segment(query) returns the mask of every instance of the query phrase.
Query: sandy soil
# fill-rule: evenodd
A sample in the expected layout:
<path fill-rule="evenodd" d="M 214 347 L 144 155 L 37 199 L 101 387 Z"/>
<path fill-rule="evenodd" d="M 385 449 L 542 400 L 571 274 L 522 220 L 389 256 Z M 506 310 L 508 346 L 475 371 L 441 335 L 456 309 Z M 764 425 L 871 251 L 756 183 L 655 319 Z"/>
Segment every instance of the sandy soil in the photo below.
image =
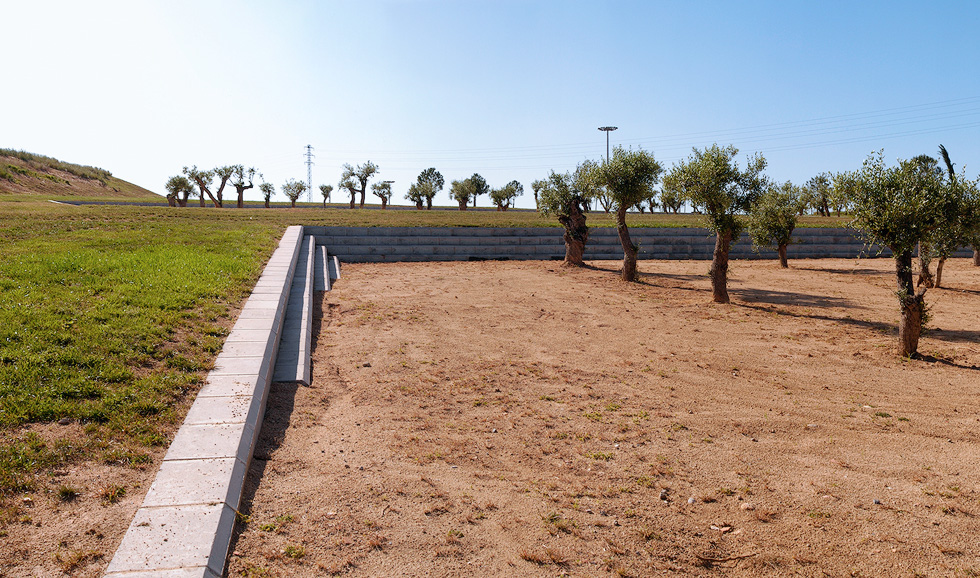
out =
<path fill-rule="evenodd" d="M 929 290 L 933 328 L 920 343 L 926 360 L 902 360 L 895 355 L 897 307 L 890 259 L 795 261 L 787 271 L 768 261 L 732 262 L 731 305 L 711 304 L 706 262 L 641 262 L 642 284 L 622 284 L 611 261 L 571 270 L 553 262 L 502 262 L 347 265 L 334 291 L 323 295 L 311 386 L 274 385 L 229 566 L 231 576 L 598 576 L 706 575 L 732 576 L 970 576 L 980 574 L 980 440 L 977 398 L 980 391 L 980 270 L 959 259 L 949 264 L 944 279 L 950 289 Z"/>

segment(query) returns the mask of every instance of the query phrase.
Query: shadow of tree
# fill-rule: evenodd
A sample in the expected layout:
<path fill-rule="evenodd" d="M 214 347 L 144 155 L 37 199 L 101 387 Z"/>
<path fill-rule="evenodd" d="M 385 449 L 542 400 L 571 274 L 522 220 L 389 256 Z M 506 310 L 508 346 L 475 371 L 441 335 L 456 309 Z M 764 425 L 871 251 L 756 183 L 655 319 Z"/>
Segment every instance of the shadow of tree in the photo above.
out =
<path fill-rule="evenodd" d="M 860 275 L 877 276 L 894 275 L 894 272 L 889 270 L 884 271 L 875 269 L 868 268 L 846 269 L 826 267 L 801 267 L 797 266 L 793 268 L 800 270 L 845 275 Z"/>
<path fill-rule="evenodd" d="M 829 308 L 836 307 L 852 309 L 863 309 L 865 308 L 854 304 L 848 299 L 818 295 L 773 290 L 746 288 L 730 288 L 729 292 L 744 301 L 750 303 L 768 303 L 776 305 L 792 305 L 806 307 L 812 307 Z"/>

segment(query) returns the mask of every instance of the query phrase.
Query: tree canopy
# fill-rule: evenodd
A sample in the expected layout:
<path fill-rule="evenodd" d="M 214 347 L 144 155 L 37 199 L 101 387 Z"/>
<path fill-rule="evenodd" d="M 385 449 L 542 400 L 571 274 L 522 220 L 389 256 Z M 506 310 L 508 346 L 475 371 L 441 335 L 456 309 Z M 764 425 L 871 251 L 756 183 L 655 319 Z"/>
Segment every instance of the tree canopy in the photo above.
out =
<path fill-rule="evenodd" d="M 342 172 L 338 189 L 347 190 L 351 195 L 351 208 L 354 208 L 355 198 L 355 194 L 360 193 L 360 207 L 364 208 L 368 180 L 373 176 L 380 172 L 380 168 L 369 160 L 365 163 L 357 166 L 356 169 L 349 164 L 344 164 L 342 168 Z"/>
<path fill-rule="evenodd" d="M 789 181 L 778 186 L 770 184 L 752 206 L 750 210 L 747 230 L 757 251 L 763 247 L 776 249 L 778 254 L 781 267 L 788 267 L 786 251 L 789 244 L 793 242 L 792 235 L 797 223 L 798 215 L 806 203 L 803 190 Z"/>
<path fill-rule="evenodd" d="M 282 185 L 282 192 L 290 201 L 293 208 L 296 202 L 307 189 L 307 186 L 305 182 L 292 179 L 288 179 L 285 184 Z"/>

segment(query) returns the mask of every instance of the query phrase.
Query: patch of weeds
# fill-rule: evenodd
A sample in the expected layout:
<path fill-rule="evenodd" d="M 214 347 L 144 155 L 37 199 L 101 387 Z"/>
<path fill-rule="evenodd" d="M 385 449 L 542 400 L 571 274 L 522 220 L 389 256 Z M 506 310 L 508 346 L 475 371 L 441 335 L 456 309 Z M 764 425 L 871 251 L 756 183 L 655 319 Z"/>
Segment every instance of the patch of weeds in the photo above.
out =
<path fill-rule="evenodd" d="M 689 429 L 684 425 L 678 422 L 675 422 L 671 424 L 670 429 L 671 432 L 676 432 Z"/>
<path fill-rule="evenodd" d="M 893 417 L 889 413 L 882 411 L 877 411 L 879 412 L 875 412 L 874 416 L 877 417 L 885 418 L 889 418 Z"/>
<path fill-rule="evenodd" d="M 605 411 L 611 412 L 615 412 L 621 408 L 621 404 L 614 402 L 609 402 L 605 407 Z"/>
<path fill-rule="evenodd" d="M 450 529 L 447 533 L 446 543 L 452 545 L 456 545 L 461 543 L 461 538 L 463 537 L 463 533 L 459 530 L 455 529 Z"/>
<path fill-rule="evenodd" d="M 305 547 L 301 546 L 288 545 L 283 549 L 283 554 L 289 558 L 295 559 L 299 559 L 305 556 Z"/>
<path fill-rule="evenodd" d="M 70 486 L 64 485 L 60 485 L 57 490 L 57 495 L 60 502 L 67 503 L 72 502 L 78 498 L 80 494 L 76 489 Z"/>
<path fill-rule="evenodd" d="M 71 574 L 76 570 L 87 563 L 99 560 L 103 557 L 103 553 L 93 550 L 71 550 L 67 552 L 57 552 L 54 557 L 63 573 L 67 574 Z"/>
<path fill-rule="evenodd" d="M 589 458 L 598 461 L 608 461 L 612 460 L 614 456 L 612 453 L 600 452 L 588 452 L 584 455 Z"/>
<path fill-rule="evenodd" d="M 592 411 L 590 412 L 583 412 L 583 416 L 588 419 L 595 422 L 602 422 L 602 416 L 601 412 L 597 411 Z"/>
<path fill-rule="evenodd" d="M 107 483 L 98 489 L 97 494 L 104 505 L 115 504 L 125 496 L 127 491 L 125 486 L 111 483 Z"/>
<path fill-rule="evenodd" d="M 542 517 L 546 527 L 550 534 L 555 535 L 560 532 L 569 533 L 577 533 L 577 523 L 573 520 L 562 517 L 558 512 L 550 512 Z"/>
<path fill-rule="evenodd" d="M 911 420 L 907 417 L 897 417 L 897 420 L 900 422 L 908 422 Z"/>
<path fill-rule="evenodd" d="M 812 519 L 828 519 L 832 517 L 831 513 L 823 511 L 814 510 L 807 513 L 808 517 Z"/>
<path fill-rule="evenodd" d="M 642 487 L 651 488 L 655 488 L 657 484 L 655 479 L 648 476 L 641 476 L 636 479 L 636 484 Z"/>

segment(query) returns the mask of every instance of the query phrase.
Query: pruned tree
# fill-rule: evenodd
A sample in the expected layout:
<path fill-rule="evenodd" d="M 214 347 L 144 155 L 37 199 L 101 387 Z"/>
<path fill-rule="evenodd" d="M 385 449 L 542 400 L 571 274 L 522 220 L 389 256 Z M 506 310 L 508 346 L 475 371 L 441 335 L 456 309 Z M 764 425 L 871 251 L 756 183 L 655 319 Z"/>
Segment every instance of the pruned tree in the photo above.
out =
<path fill-rule="evenodd" d="M 418 210 L 423 210 L 426 200 L 432 198 L 428 195 L 435 195 L 432 191 L 432 184 L 428 182 L 417 182 L 411 184 L 406 194 L 405 198 L 413 202 Z"/>
<path fill-rule="evenodd" d="M 291 207 L 295 208 L 296 202 L 307 189 L 307 186 L 305 182 L 292 179 L 288 179 L 285 184 L 281 187 L 283 194 L 291 201 Z"/>
<path fill-rule="evenodd" d="M 208 171 L 200 170 L 195 165 L 189 169 L 185 166 L 182 172 L 199 187 L 200 204 L 201 208 L 205 206 L 205 195 L 210 198 L 215 208 L 221 208 L 223 205 L 223 190 L 233 174 L 235 167 L 231 166 L 219 167 Z M 219 185 L 215 193 L 212 193 L 211 188 L 212 182 L 215 177 L 219 177 Z"/>
<path fill-rule="evenodd" d="M 588 171 L 592 182 L 598 186 L 602 186 L 613 201 L 616 212 L 617 229 L 624 253 L 622 279 L 630 282 L 638 280 L 637 262 L 638 248 L 631 240 L 626 221 L 626 214 L 629 208 L 652 195 L 653 187 L 658 181 L 663 169 L 661 164 L 655 160 L 654 155 L 642 149 L 634 150 L 617 146 L 608 162 L 598 165 Z"/>
<path fill-rule="evenodd" d="M 231 166 L 231 184 L 235 187 L 237 195 L 237 208 L 244 208 L 244 192 L 249 189 L 253 188 L 253 180 L 258 171 L 253 167 L 246 168 L 240 164 Z"/>
<path fill-rule="evenodd" d="M 355 193 L 360 193 L 360 207 L 364 208 L 368 180 L 373 176 L 380 172 L 378 166 L 368 160 L 365 164 L 358 165 L 356 169 L 349 164 L 344 164 L 339 188 L 348 190 L 352 196 L 351 204 L 351 208 L 354 208 L 354 197 Z"/>
<path fill-rule="evenodd" d="M 473 206 L 477 207 L 477 198 L 481 195 L 489 195 L 490 191 L 490 187 L 482 176 L 475 172 L 469 179 L 473 185 L 472 194 Z"/>
<path fill-rule="evenodd" d="M 897 292 L 900 307 L 899 338 L 898 354 L 909 357 L 917 355 L 917 348 L 926 313 L 924 298 L 927 288 L 913 285 L 912 260 L 917 244 L 930 236 L 942 222 L 947 203 L 942 192 L 942 183 L 928 163 L 923 163 L 922 159 L 900 160 L 897 167 L 886 167 L 882 152 L 878 151 L 867 158 L 858 174 L 854 197 L 854 220 L 851 225 L 863 232 L 870 243 L 889 248 L 893 254 L 896 268 Z"/>
<path fill-rule="evenodd" d="M 523 194 L 523 185 L 519 182 L 515 180 L 500 188 L 491 190 L 490 197 L 496 206 L 498 211 L 506 211 L 515 201 L 517 197 Z"/>
<path fill-rule="evenodd" d="M 327 202 L 329 202 L 331 194 L 334 188 L 332 185 L 326 184 L 319 185 L 319 189 L 323 198 L 323 205 L 325 209 Z"/>
<path fill-rule="evenodd" d="M 450 189 L 450 196 L 459 203 L 459 211 L 466 211 L 469 200 L 474 196 L 474 183 L 468 178 L 463 180 L 456 180 L 452 181 Z"/>
<path fill-rule="evenodd" d="M 378 197 L 381 201 L 381 207 L 383 210 L 387 208 L 387 205 L 392 195 L 391 183 L 386 181 L 378 183 L 372 183 L 372 194 Z"/>
<path fill-rule="evenodd" d="M 806 205 L 801 188 L 787 181 L 779 186 L 770 184 L 750 208 L 747 230 L 757 251 L 763 248 L 776 248 L 781 268 L 788 268 L 787 251 L 788 245 L 793 242 L 792 234 L 796 226 L 800 207 Z"/>
<path fill-rule="evenodd" d="M 444 188 L 444 179 L 441 173 L 433 167 L 430 167 L 421 172 L 416 181 L 420 185 L 419 189 L 426 204 L 426 209 L 431 211 L 434 196 Z"/>
<path fill-rule="evenodd" d="M 710 271 L 712 283 L 713 301 L 720 303 L 730 302 L 727 290 L 727 277 L 731 244 L 737 241 L 744 226 L 738 215 L 746 212 L 769 183 L 762 173 L 766 166 L 766 160 L 760 153 L 749 158 L 745 170 L 740 169 L 734 160 L 739 150 L 731 145 L 724 147 L 715 144 L 702 150 L 695 148 L 688 159 L 674 165 L 664 179 L 663 189 L 673 191 L 690 200 L 695 209 L 703 211 L 709 228 L 716 233 L 716 242 Z"/>
<path fill-rule="evenodd" d="M 184 176 L 178 175 L 170 178 L 166 183 L 165 188 L 168 193 L 166 197 L 170 206 L 175 206 L 186 207 L 189 196 L 194 192 L 194 185 Z"/>
<path fill-rule="evenodd" d="M 263 195 L 265 208 L 270 208 L 270 202 L 271 198 L 275 193 L 275 188 L 273 184 L 264 182 L 259 185 L 259 189 Z"/>
<path fill-rule="evenodd" d="M 832 189 L 831 178 L 830 174 L 825 172 L 819 174 L 808 180 L 804 187 L 804 195 L 806 206 L 813 209 L 821 216 L 830 216 L 830 209 Z"/>
<path fill-rule="evenodd" d="M 561 174 L 551 171 L 548 178 L 533 182 L 539 185 L 539 210 L 546 215 L 554 214 L 564 229 L 563 239 L 565 244 L 565 251 L 564 265 L 584 266 L 584 252 L 589 234 L 586 217 L 583 206 L 588 200 L 581 190 L 575 186 L 575 179 L 569 173 Z"/>

